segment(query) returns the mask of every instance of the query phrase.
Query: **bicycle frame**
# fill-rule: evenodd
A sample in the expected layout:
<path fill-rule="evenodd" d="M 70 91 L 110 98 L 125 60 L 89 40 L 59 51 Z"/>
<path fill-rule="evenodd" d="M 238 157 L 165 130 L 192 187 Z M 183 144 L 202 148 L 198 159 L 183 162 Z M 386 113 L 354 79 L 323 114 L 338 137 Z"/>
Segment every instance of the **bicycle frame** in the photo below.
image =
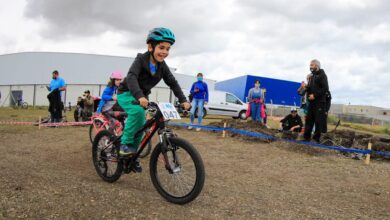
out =
<path fill-rule="evenodd" d="M 91 117 L 92 124 L 96 133 L 97 133 L 103 130 L 108 129 L 109 129 L 110 123 L 109 119 L 105 116 L 102 114 L 98 114 L 100 115 L 95 115 Z M 116 134 L 116 135 L 120 135 L 122 132 L 123 127 L 119 129 L 121 130 L 114 130 Z M 98 120 L 103 124 L 98 128 L 97 125 L 96 127 L 95 121 Z M 118 119 L 114 117 L 115 120 L 119 120 Z M 114 113 L 116 113 L 115 111 Z M 113 127 L 112 129 L 114 129 Z M 119 115 L 119 112 L 118 113 Z"/>
<path fill-rule="evenodd" d="M 147 144 L 156 132 L 160 129 L 164 129 L 165 127 L 165 121 L 161 118 L 160 118 L 157 120 L 156 118 L 152 118 L 147 121 L 146 122 L 142 128 L 136 132 L 135 137 L 137 137 L 143 134 L 146 130 L 147 131 L 143 139 L 142 138 L 141 144 L 139 148 L 140 148 L 134 157 L 136 159 L 142 152 L 146 146 Z M 150 128 L 151 128 L 148 132 L 147 130 Z"/>
<path fill-rule="evenodd" d="M 142 152 L 155 133 L 158 131 L 159 135 L 160 143 L 162 144 L 163 150 L 164 160 L 166 169 L 170 172 L 174 172 L 168 160 L 168 158 L 166 152 L 168 147 L 168 143 L 166 142 L 169 142 L 168 137 L 172 136 L 173 134 L 171 130 L 166 129 L 165 124 L 165 120 L 160 110 L 158 109 L 157 104 L 153 103 L 150 103 L 150 107 L 154 108 L 155 112 L 153 117 L 150 119 L 146 121 L 146 122 L 142 128 L 138 130 L 134 136 L 135 138 L 140 136 L 141 135 L 145 132 L 146 133 L 141 142 L 141 144 L 137 153 L 132 157 L 132 161 L 135 161 L 139 156 Z M 176 158 L 176 155 L 173 156 Z"/>
<path fill-rule="evenodd" d="M 91 118 L 92 123 L 94 128 L 96 132 L 97 133 L 102 130 L 103 130 L 103 126 L 105 128 L 109 123 L 108 124 L 108 120 L 105 116 L 101 115 L 93 115 Z M 103 123 L 102 124 L 99 128 L 98 130 L 98 127 L 96 125 L 95 120 L 98 120 Z"/>

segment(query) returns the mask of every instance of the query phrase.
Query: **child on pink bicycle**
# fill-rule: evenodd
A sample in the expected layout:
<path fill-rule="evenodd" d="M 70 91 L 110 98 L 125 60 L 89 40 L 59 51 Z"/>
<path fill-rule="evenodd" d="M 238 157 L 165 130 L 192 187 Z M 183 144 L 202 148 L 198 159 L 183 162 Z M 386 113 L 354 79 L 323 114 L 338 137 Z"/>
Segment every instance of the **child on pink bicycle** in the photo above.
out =
<path fill-rule="evenodd" d="M 104 89 L 101 100 L 98 107 L 96 112 L 97 114 L 101 113 L 107 118 L 111 121 L 110 127 L 112 128 L 114 120 L 113 119 L 108 113 L 108 112 L 113 110 L 116 111 L 121 111 L 120 107 L 117 103 L 117 89 L 124 77 L 123 76 L 122 72 L 118 71 L 114 71 L 111 75 L 107 87 Z"/>

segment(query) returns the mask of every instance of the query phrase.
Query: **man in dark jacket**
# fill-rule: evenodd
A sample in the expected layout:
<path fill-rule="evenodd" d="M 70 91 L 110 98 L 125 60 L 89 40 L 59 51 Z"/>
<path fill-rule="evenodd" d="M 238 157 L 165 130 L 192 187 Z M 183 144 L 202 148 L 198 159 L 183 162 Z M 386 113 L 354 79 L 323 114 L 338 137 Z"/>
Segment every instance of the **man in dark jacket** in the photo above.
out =
<path fill-rule="evenodd" d="M 62 111 L 64 107 L 62 100 L 62 96 L 61 92 L 66 90 L 66 85 L 65 80 L 60 77 L 59 76 L 59 72 L 55 69 L 52 73 L 52 79 L 50 85 L 46 88 L 50 91 L 47 97 L 49 100 L 49 111 L 51 114 L 51 122 L 60 122 L 62 119 Z"/>
<path fill-rule="evenodd" d="M 304 139 L 307 141 L 310 141 L 313 127 L 315 124 L 315 131 L 313 137 L 313 139 L 317 142 L 321 141 L 320 140 L 321 133 L 324 127 L 324 123 L 326 123 L 325 110 L 326 112 L 326 95 L 329 90 L 328 82 L 327 77 L 323 69 L 321 69 L 321 63 L 317 60 L 312 60 L 310 64 L 310 70 L 313 74 L 312 78 L 308 84 L 307 93 L 309 104 L 308 114 L 305 125 Z"/>
<path fill-rule="evenodd" d="M 284 131 L 301 132 L 303 125 L 301 117 L 298 115 L 297 110 L 295 107 L 291 109 L 291 114 L 288 115 L 280 121 L 280 129 Z"/>

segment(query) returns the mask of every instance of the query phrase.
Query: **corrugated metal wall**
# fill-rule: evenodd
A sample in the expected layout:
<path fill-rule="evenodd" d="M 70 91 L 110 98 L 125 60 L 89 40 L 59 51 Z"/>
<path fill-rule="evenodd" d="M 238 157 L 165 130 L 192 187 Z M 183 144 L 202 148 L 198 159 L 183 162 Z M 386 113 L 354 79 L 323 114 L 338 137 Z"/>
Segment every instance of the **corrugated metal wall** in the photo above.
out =
<path fill-rule="evenodd" d="M 49 104 L 47 97 L 48 93 L 46 85 L 40 84 L 34 84 L 32 85 L 14 85 L 10 86 L 4 85 L 0 85 L 1 98 L 0 99 L 0 107 L 7 107 L 11 106 L 12 101 L 12 97 L 10 91 L 23 91 L 23 101 L 27 102 L 31 106 L 48 106 Z M 93 96 L 100 96 L 107 85 L 67 85 L 67 90 L 63 94 L 63 99 L 68 107 L 69 103 L 73 106 L 75 105 L 79 96 L 83 95 L 85 90 L 90 90 Z M 170 102 L 174 102 L 174 95 L 169 88 L 163 87 L 156 87 L 152 89 L 152 92 L 149 97 L 150 101 Z M 15 101 L 18 97 L 14 97 Z"/>
<path fill-rule="evenodd" d="M 218 82 L 215 84 L 215 88 L 216 90 L 229 92 L 235 95 L 243 101 L 245 102 L 246 100 L 246 95 L 247 89 L 246 91 L 247 83 L 247 77 L 249 76 L 243 76 L 239 77 L 231 79 Z"/>
<path fill-rule="evenodd" d="M 255 80 L 260 80 L 261 84 L 261 88 L 265 88 L 267 92 L 266 93 L 266 103 L 272 103 L 277 105 L 300 106 L 300 97 L 297 93 L 300 83 L 263 77 L 250 75 L 248 75 L 239 77 L 219 82 L 216 83 L 215 88 L 218 90 L 230 92 L 234 94 L 242 100 L 246 102 L 247 98 L 249 89 L 253 88 Z"/>
<path fill-rule="evenodd" d="M 129 57 L 108 56 L 104 55 L 69 53 L 43 52 L 25 52 L 20 53 L 0 55 L 0 91 L 1 93 L 0 106 L 10 106 L 10 98 L 9 91 L 23 90 L 23 99 L 32 106 L 35 102 L 36 106 L 48 105 L 48 101 L 46 97 L 48 92 L 45 86 L 50 83 L 52 70 L 57 69 L 60 73 L 60 77 L 64 78 L 67 84 L 66 101 L 67 106 L 70 101 L 72 105 L 77 101 L 78 96 L 82 95 L 85 90 L 90 90 L 93 95 L 99 95 L 104 89 L 108 80 L 110 72 L 117 70 L 123 71 L 126 74 L 134 59 Z M 174 100 L 174 94 L 170 95 L 170 90 L 166 84 L 162 80 L 152 92 L 150 99 L 154 101 L 165 101 Z M 192 75 L 173 73 L 182 88 L 184 93 L 187 94 L 193 82 L 196 82 L 196 72 Z M 215 82 L 214 80 L 205 79 L 208 85 L 210 90 L 214 90 Z"/>

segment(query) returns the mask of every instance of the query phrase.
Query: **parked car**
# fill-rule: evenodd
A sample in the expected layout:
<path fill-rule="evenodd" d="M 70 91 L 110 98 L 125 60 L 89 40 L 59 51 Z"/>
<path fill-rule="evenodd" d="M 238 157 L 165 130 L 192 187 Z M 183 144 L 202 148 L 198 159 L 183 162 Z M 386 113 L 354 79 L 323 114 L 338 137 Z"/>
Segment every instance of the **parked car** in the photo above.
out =
<path fill-rule="evenodd" d="M 246 112 L 248 105 L 234 95 L 228 92 L 220 91 L 212 90 L 214 91 L 209 91 L 209 100 L 208 104 L 204 106 L 204 112 L 203 117 L 206 117 L 208 115 L 218 115 L 231 116 L 235 119 L 241 118 L 239 119 L 246 120 Z M 176 101 L 176 105 L 178 112 L 185 116 L 189 115 L 189 112 L 180 107 L 180 106 Z M 197 118 L 197 111 L 195 111 L 195 115 Z"/>

